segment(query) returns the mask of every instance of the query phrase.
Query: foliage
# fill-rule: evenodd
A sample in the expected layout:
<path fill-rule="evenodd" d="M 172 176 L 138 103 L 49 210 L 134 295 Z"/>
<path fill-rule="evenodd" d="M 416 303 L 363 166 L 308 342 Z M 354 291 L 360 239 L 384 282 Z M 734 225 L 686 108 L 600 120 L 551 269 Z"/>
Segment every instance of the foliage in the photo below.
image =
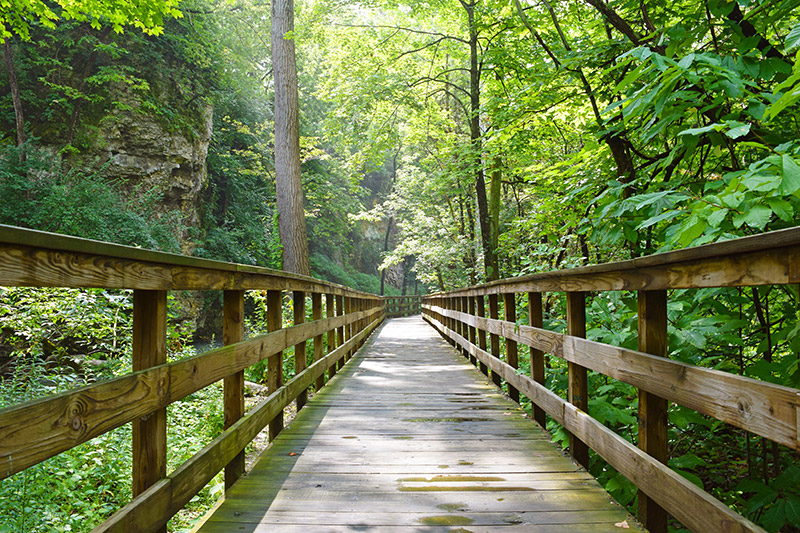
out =
<path fill-rule="evenodd" d="M 28 227 L 51 232 L 69 234 L 128 245 L 173 251 L 179 250 L 178 237 L 182 228 L 179 213 L 167 212 L 158 216 L 157 206 L 161 199 L 161 192 L 157 190 L 135 192 L 127 198 L 122 196 L 115 184 L 94 173 L 90 174 L 78 170 L 65 172 L 44 152 L 28 151 L 28 156 L 23 163 L 18 157 L 18 149 L 7 147 L 0 152 L 0 217 L 0 223 Z"/>

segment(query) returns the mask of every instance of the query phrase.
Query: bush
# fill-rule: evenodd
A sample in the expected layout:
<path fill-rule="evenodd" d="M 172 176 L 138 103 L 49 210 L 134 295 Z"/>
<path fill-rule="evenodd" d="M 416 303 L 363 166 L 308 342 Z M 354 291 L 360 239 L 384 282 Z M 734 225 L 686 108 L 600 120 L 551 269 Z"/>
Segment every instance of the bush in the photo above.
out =
<path fill-rule="evenodd" d="M 27 156 L 23 162 L 20 158 L 20 149 L 13 147 L 0 148 L 0 223 L 153 249 L 179 252 L 182 227 L 180 213 L 173 211 L 159 212 L 158 206 L 162 196 L 158 191 L 143 191 L 136 188 L 128 199 L 122 196 L 119 185 L 96 174 L 77 170 L 65 171 L 45 152 L 25 146 Z"/>

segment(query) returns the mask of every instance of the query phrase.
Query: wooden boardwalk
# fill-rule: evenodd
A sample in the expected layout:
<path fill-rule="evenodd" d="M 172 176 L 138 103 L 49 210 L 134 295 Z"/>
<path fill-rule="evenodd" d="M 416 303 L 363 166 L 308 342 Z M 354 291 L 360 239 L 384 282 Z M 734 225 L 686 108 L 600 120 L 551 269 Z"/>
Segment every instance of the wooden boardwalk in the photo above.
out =
<path fill-rule="evenodd" d="M 389 320 L 320 394 L 316 395 L 266 451 L 250 473 L 229 490 L 224 502 L 201 528 L 201 532 L 233 532 L 446 531 L 539 531 L 590 532 L 640 530 L 636 522 L 582 469 L 575 464 L 551 443 L 548 435 L 505 397 L 419 317 Z"/>

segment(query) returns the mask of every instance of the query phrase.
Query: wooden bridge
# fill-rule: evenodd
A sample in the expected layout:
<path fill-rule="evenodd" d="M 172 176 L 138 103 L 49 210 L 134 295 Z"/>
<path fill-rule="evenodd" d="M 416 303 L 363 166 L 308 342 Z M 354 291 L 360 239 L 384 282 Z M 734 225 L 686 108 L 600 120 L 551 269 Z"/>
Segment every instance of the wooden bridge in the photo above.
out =
<path fill-rule="evenodd" d="M 221 470 L 225 469 L 226 499 L 203 528 L 210 531 L 392 531 L 544 531 L 617 530 L 638 525 L 583 471 L 591 449 L 640 489 L 638 518 L 652 531 L 665 531 L 669 514 L 694 531 L 761 531 L 758 527 L 668 467 L 667 406 L 670 401 L 800 451 L 800 390 L 666 359 L 668 289 L 751 286 L 800 283 L 800 228 L 622 262 L 529 276 L 423 297 L 420 318 L 387 319 L 387 313 L 408 314 L 421 302 L 417 297 L 391 301 L 322 281 L 267 269 L 210 261 L 0 226 L 0 286 L 96 287 L 133 290 L 133 373 L 0 410 L 0 480 L 124 424 L 133 423 L 133 499 L 95 531 L 157 531 Z M 224 346 L 187 359 L 166 363 L 166 292 L 177 290 L 223 290 Z M 171 473 L 166 471 L 166 406 L 219 380 L 224 380 L 225 431 Z M 588 291 L 639 291 L 639 351 L 585 340 L 585 299 Z M 588 415 L 587 369 L 639 388 L 639 432 L 637 447 Z M 244 294 L 248 289 L 266 292 L 268 335 L 244 339 Z M 269 397 L 245 414 L 242 370 L 262 360 L 267 360 Z M 566 292 L 566 335 L 542 328 L 542 293 Z M 568 399 L 562 398 L 544 386 L 545 356 L 568 361 Z M 244 475 L 244 447 L 267 425 L 273 444 L 250 473 Z M 561 455 L 539 427 L 549 416 L 569 431 L 571 460 Z M 294 376 L 285 384 L 283 351 L 294 346 Z M 288 429 L 283 428 L 283 408 L 296 400 L 299 413 Z M 532 422 L 515 403 L 524 396 L 532 401 Z M 517 312 L 523 302 L 528 306 L 529 325 L 518 323 Z M 518 369 L 521 356 L 530 362 L 530 377 Z M 506 386 L 508 400 L 493 385 Z M 293 317 L 292 325 L 284 327 L 285 315 Z"/>

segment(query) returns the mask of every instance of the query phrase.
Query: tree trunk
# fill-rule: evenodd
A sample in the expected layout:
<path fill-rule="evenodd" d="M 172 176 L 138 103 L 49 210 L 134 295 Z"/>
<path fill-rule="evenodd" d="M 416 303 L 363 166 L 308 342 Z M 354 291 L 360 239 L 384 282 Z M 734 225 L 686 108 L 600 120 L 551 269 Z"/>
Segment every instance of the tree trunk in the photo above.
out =
<path fill-rule="evenodd" d="M 273 73 L 275 86 L 275 103 L 274 107 L 275 123 L 275 162 L 277 205 L 279 216 L 279 229 L 283 250 L 283 270 L 309 276 L 311 272 L 304 212 L 300 164 L 298 87 L 293 30 L 293 0 L 272 0 L 272 17 L 271 36 Z"/>
<path fill-rule="evenodd" d="M 474 13 L 475 3 L 467 3 L 462 0 L 461 2 L 468 15 L 469 27 L 470 61 L 470 137 L 474 153 L 476 192 L 482 246 L 484 253 L 484 264 L 487 281 L 498 279 L 498 269 L 496 251 L 492 248 L 490 240 L 491 233 L 490 220 L 482 158 L 482 147 L 480 125 L 480 74 L 477 45 L 478 36 Z"/>
<path fill-rule="evenodd" d="M 495 157 L 492 162 L 492 166 L 490 178 L 489 213 L 490 219 L 490 245 L 496 253 L 499 243 L 499 224 L 502 189 L 502 162 L 500 157 Z"/>
<path fill-rule="evenodd" d="M 15 116 L 17 142 L 17 146 L 22 146 L 25 142 L 25 122 L 23 109 L 19 91 L 19 87 L 16 76 L 16 71 L 9 38 L 6 38 L 3 44 L 6 65 L 8 73 L 10 89 Z M 21 160 L 25 157 L 20 153 Z"/>

